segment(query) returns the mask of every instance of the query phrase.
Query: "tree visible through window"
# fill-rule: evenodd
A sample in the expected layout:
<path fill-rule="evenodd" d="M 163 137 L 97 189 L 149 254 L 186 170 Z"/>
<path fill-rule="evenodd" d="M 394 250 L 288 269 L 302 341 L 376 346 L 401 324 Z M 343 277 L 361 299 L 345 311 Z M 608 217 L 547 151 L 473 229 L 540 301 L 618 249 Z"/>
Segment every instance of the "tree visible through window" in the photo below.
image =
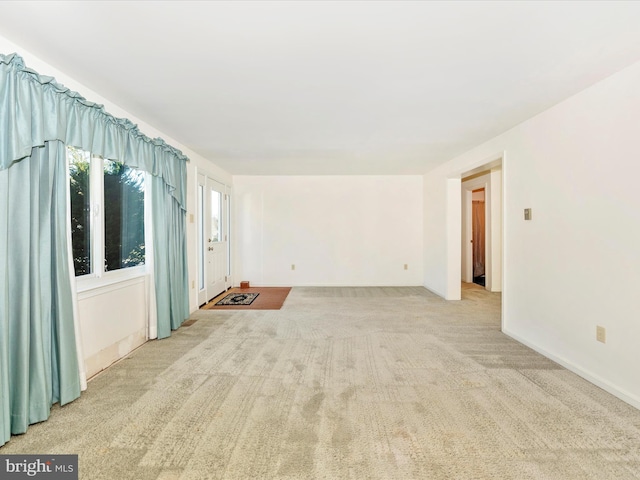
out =
<path fill-rule="evenodd" d="M 105 272 L 145 264 L 144 226 L 144 176 L 142 172 L 132 169 L 121 163 L 110 161 L 104 161 L 104 203 L 105 247 Z"/>
<path fill-rule="evenodd" d="M 74 267 L 76 277 L 92 273 L 91 256 L 91 214 L 90 181 L 90 153 L 73 148 L 67 148 L 69 162 L 70 184 L 71 214 L 71 224 L 72 244 Z"/>
<path fill-rule="evenodd" d="M 144 174 L 121 163 L 93 157 L 87 152 L 69 147 L 68 151 L 69 161 L 72 243 L 75 272 L 76 276 L 102 273 L 145 264 L 144 217 Z M 91 176 L 94 172 L 102 177 L 102 188 L 91 192 Z M 102 264 L 92 259 L 96 252 L 103 252 Z M 96 212 L 94 221 L 104 226 L 103 230 L 95 228 L 96 224 L 92 224 L 92 211 Z M 100 231 L 104 234 L 99 237 L 94 233 Z"/>

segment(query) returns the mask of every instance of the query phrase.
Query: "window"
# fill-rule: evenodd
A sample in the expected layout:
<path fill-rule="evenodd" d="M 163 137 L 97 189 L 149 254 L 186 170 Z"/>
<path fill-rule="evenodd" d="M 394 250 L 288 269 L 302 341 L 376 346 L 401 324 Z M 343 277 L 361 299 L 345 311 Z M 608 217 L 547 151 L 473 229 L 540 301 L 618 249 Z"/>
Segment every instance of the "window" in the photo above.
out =
<path fill-rule="evenodd" d="M 145 264 L 144 225 L 144 174 L 121 163 L 105 160 L 103 169 L 104 195 L 105 272 Z"/>
<path fill-rule="evenodd" d="M 222 193 L 221 193 L 211 188 L 211 217 L 210 226 L 211 230 L 210 235 L 211 233 L 210 242 L 222 242 L 221 231 Z"/>
<path fill-rule="evenodd" d="M 144 265 L 145 261 L 144 200 L 145 185 L 143 172 L 131 168 L 121 163 L 104 159 L 75 148 L 68 147 L 70 190 L 72 246 L 75 272 L 77 277 L 91 275 L 99 277 L 104 273 Z"/>
<path fill-rule="evenodd" d="M 69 163 L 71 209 L 71 222 L 72 244 L 74 267 L 76 276 L 90 274 L 92 270 L 91 259 L 91 220 L 90 157 L 89 153 L 68 147 L 67 152 Z"/>

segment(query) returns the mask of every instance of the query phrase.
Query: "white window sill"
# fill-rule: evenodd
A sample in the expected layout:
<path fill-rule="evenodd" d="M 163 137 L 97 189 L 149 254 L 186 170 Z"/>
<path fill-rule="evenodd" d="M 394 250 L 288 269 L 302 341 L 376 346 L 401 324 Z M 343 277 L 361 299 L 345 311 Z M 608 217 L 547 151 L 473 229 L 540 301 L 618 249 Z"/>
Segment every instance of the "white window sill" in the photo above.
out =
<path fill-rule="evenodd" d="M 91 296 L 90 292 L 97 290 L 101 290 L 107 287 L 119 287 L 127 286 L 123 284 L 136 283 L 134 280 L 144 279 L 148 274 L 146 266 L 137 266 L 123 269 L 111 272 L 106 272 L 99 277 L 94 275 L 88 276 L 76 277 L 76 290 L 79 295 L 84 296 Z"/>

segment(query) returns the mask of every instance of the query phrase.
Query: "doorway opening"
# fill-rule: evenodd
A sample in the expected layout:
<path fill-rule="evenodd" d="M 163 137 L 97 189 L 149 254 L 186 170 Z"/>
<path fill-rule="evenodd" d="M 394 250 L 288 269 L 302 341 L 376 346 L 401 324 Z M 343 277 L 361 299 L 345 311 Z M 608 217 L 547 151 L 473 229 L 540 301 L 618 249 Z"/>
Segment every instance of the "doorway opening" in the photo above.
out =
<path fill-rule="evenodd" d="M 497 161 L 461 175 L 461 259 L 460 270 L 462 282 L 477 284 L 492 292 L 502 292 L 502 210 L 503 206 L 502 197 L 502 159 Z"/>
<path fill-rule="evenodd" d="M 484 189 L 485 211 L 485 259 L 484 263 L 485 281 L 484 289 L 489 292 L 502 293 L 504 285 L 503 266 L 505 256 L 503 226 L 504 222 L 505 190 L 503 180 L 503 172 L 505 168 L 505 154 L 502 152 L 466 170 L 453 171 L 447 179 L 448 232 L 447 236 L 450 247 L 448 261 L 447 294 L 445 298 L 449 300 L 458 300 L 462 298 L 462 290 L 482 289 L 484 287 L 474 284 L 473 262 L 472 221 L 473 191 Z M 502 317 L 500 326 L 504 327 L 504 317 Z M 504 296 L 500 294 L 500 301 L 503 302 Z"/>

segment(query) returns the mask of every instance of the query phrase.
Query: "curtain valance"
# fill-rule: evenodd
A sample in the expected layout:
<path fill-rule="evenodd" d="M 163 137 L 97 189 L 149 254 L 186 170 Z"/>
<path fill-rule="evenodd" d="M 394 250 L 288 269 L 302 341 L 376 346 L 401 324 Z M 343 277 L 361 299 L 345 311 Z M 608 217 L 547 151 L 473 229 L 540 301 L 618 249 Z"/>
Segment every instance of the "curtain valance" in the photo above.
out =
<path fill-rule="evenodd" d="M 67 145 L 74 146 L 111 160 L 115 160 L 145 171 L 163 179 L 171 194 L 178 202 L 182 209 L 186 211 L 186 162 L 188 158 L 179 150 L 167 144 L 160 138 L 152 139 L 141 133 L 136 125 L 126 119 L 117 118 L 106 112 L 102 105 L 88 101 L 77 93 L 56 82 L 54 78 L 41 75 L 25 66 L 22 58 L 15 54 L 0 55 L 0 131 L 6 132 L 0 150 L 0 170 L 7 169 L 15 162 L 29 156 L 33 147 L 44 146 L 46 141 L 59 140 Z"/>

